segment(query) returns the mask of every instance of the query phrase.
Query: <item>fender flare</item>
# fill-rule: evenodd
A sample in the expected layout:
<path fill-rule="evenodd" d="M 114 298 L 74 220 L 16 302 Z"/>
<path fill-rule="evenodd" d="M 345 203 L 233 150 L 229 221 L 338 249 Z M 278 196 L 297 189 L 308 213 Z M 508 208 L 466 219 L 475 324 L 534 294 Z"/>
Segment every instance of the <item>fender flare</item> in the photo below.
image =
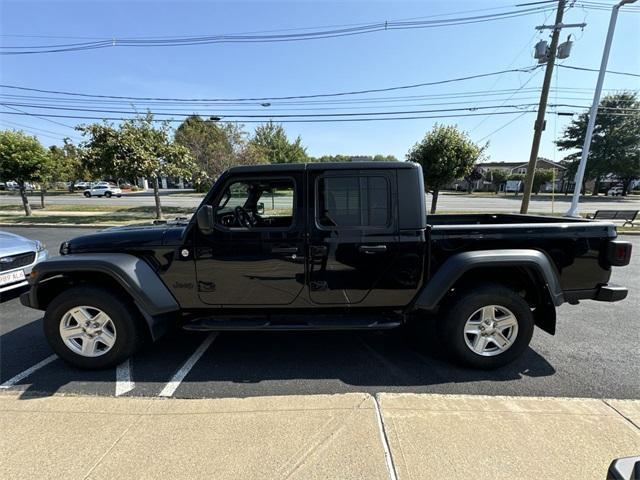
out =
<path fill-rule="evenodd" d="M 166 328 L 167 318 L 171 312 L 179 311 L 180 307 L 171 293 L 152 268 L 143 260 L 133 255 L 120 253 L 94 253 L 90 254 L 72 254 L 51 258 L 35 265 L 32 271 L 31 282 L 31 288 L 28 294 L 28 306 L 38 309 L 43 309 L 38 300 L 38 289 L 45 289 L 47 284 L 46 280 L 55 276 L 81 272 L 94 272 L 107 275 L 118 283 L 132 298 L 144 317 L 153 338 L 159 337 Z"/>
<path fill-rule="evenodd" d="M 541 251 L 530 249 L 500 249 L 498 250 L 483 250 L 463 252 L 454 255 L 445 261 L 417 295 L 414 301 L 414 308 L 422 310 L 431 311 L 436 309 L 445 295 L 449 292 L 459 278 L 467 272 L 477 268 L 490 267 L 522 267 L 534 271 L 543 282 L 554 306 L 558 306 L 564 303 L 564 294 L 561 287 L 556 269 L 546 255 Z"/>

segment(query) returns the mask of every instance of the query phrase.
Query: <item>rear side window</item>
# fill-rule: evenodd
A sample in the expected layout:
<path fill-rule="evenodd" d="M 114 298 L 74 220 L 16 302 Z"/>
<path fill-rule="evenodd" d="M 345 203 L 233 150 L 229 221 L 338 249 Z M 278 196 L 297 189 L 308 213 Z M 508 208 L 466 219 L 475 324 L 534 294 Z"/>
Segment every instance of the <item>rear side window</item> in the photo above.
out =
<path fill-rule="evenodd" d="M 325 176 L 319 178 L 317 184 L 317 222 L 319 226 L 327 228 L 360 228 L 364 227 L 379 228 L 388 226 L 390 219 L 390 202 L 389 185 L 387 179 L 381 176 Z"/>

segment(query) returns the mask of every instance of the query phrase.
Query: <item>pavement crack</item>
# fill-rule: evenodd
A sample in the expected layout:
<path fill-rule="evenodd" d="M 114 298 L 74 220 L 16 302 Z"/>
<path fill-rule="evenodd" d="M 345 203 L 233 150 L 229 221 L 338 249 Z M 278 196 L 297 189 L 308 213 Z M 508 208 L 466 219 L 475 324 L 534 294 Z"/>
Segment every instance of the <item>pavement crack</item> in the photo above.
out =
<path fill-rule="evenodd" d="M 309 441 L 291 456 L 290 460 L 283 465 L 280 469 L 281 474 L 278 478 L 289 479 L 307 463 L 308 458 L 326 448 L 331 443 L 338 433 L 344 430 L 347 423 L 368 399 L 365 395 L 361 402 L 356 406 L 350 409 L 349 415 L 339 424 L 334 426 L 338 421 L 334 415 L 331 415 L 329 419 L 319 428 Z M 324 433 L 331 424 L 331 431 Z M 297 460 L 291 464 L 291 459 Z"/>
<path fill-rule="evenodd" d="M 100 457 L 89 470 L 83 478 L 83 480 L 87 480 L 92 473 L 102 461 L 115 447 L 128 432 L 136 425 L 142 421 L 146 413 L 138 414 L 138 418 L 131 422 L 118 437 L 106 451 Z M 151 407 L 151 404 L 147 409 L 148 411 Z"/>
<path fill-rule="evenodd" d="M 379 430 L 380 439 L 383 448 L 388 474 L 390 480 L 397 480 L 397 474 L 386 430 L 384 418 L 382 415 L 381 409 L 378 398 L 378 394 L 372 396 Z"/>
<path fill-rule="evenodd" d="M 638 430 L 640 430 L 640 426 L 637 424 L 630 418 L 617 409 L 612 405 L 606 401 L 607 400 L 602 399 L 602 402 L 617 413 L 619 415 L 632 425 Z"/>

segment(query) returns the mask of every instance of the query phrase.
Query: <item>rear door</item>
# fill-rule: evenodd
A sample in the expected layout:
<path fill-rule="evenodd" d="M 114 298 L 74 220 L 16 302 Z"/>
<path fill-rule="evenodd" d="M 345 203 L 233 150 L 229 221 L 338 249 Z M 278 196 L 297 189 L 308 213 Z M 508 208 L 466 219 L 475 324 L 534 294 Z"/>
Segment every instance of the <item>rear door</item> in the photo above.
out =
<path fill-rule="evenodd" d="M 381 287 L 381 280 L 392 265 L 397 254 L 398 231 L 396 209 L 396 174 L 394 169 L 366 170 L 354 170 L 337 169 L 325 170 L 308 170 L 307 183 L 309 243 L 307 256 L 308 268 L 309 293 L 312 303 L 338 306 L 362 303 L 376 288 Z"/>

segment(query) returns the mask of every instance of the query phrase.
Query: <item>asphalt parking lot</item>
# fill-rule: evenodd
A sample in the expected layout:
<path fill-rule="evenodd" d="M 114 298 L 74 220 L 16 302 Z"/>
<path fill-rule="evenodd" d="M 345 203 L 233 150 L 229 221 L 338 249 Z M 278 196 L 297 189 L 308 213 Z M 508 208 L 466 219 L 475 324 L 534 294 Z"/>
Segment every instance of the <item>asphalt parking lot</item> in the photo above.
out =
<path fill-rule="evenodd" d="M 626 300 L 616 304 L 584 302 L 577 306 L 565 305 L 558 310 L 558 333 L 554 337 L 536 329 L 530 348 L 513 364 L 492 372 L 466 370 L 451 365 L 431 348 L 409 343 L 402 331 L 379 332 L 229 333 L 211 334 L 179 331 L 150 346 L 116 369 L 94 372 L 77 370 L 53 356 L 41 330 L 41 312 L 22 307 L 17 299 L 0 305 L 0 382 L 2 388 L 31 395 L 74 394 L 110 396 L 170 396 L 183 398 L 232 397 L 360 392 L 464 393 L 468 394 L 613 398 L 640 398 L 640 237 L 626 236 L 635 245 L 631 266 L 614 270 L 612 282 L 628 286 L 631 292 Z M 3 228 L 8 231 L 46 242 L 51 253 L 56 254 L 60 241 L 92 231 L 86 229 L 24 228 Z"/>

